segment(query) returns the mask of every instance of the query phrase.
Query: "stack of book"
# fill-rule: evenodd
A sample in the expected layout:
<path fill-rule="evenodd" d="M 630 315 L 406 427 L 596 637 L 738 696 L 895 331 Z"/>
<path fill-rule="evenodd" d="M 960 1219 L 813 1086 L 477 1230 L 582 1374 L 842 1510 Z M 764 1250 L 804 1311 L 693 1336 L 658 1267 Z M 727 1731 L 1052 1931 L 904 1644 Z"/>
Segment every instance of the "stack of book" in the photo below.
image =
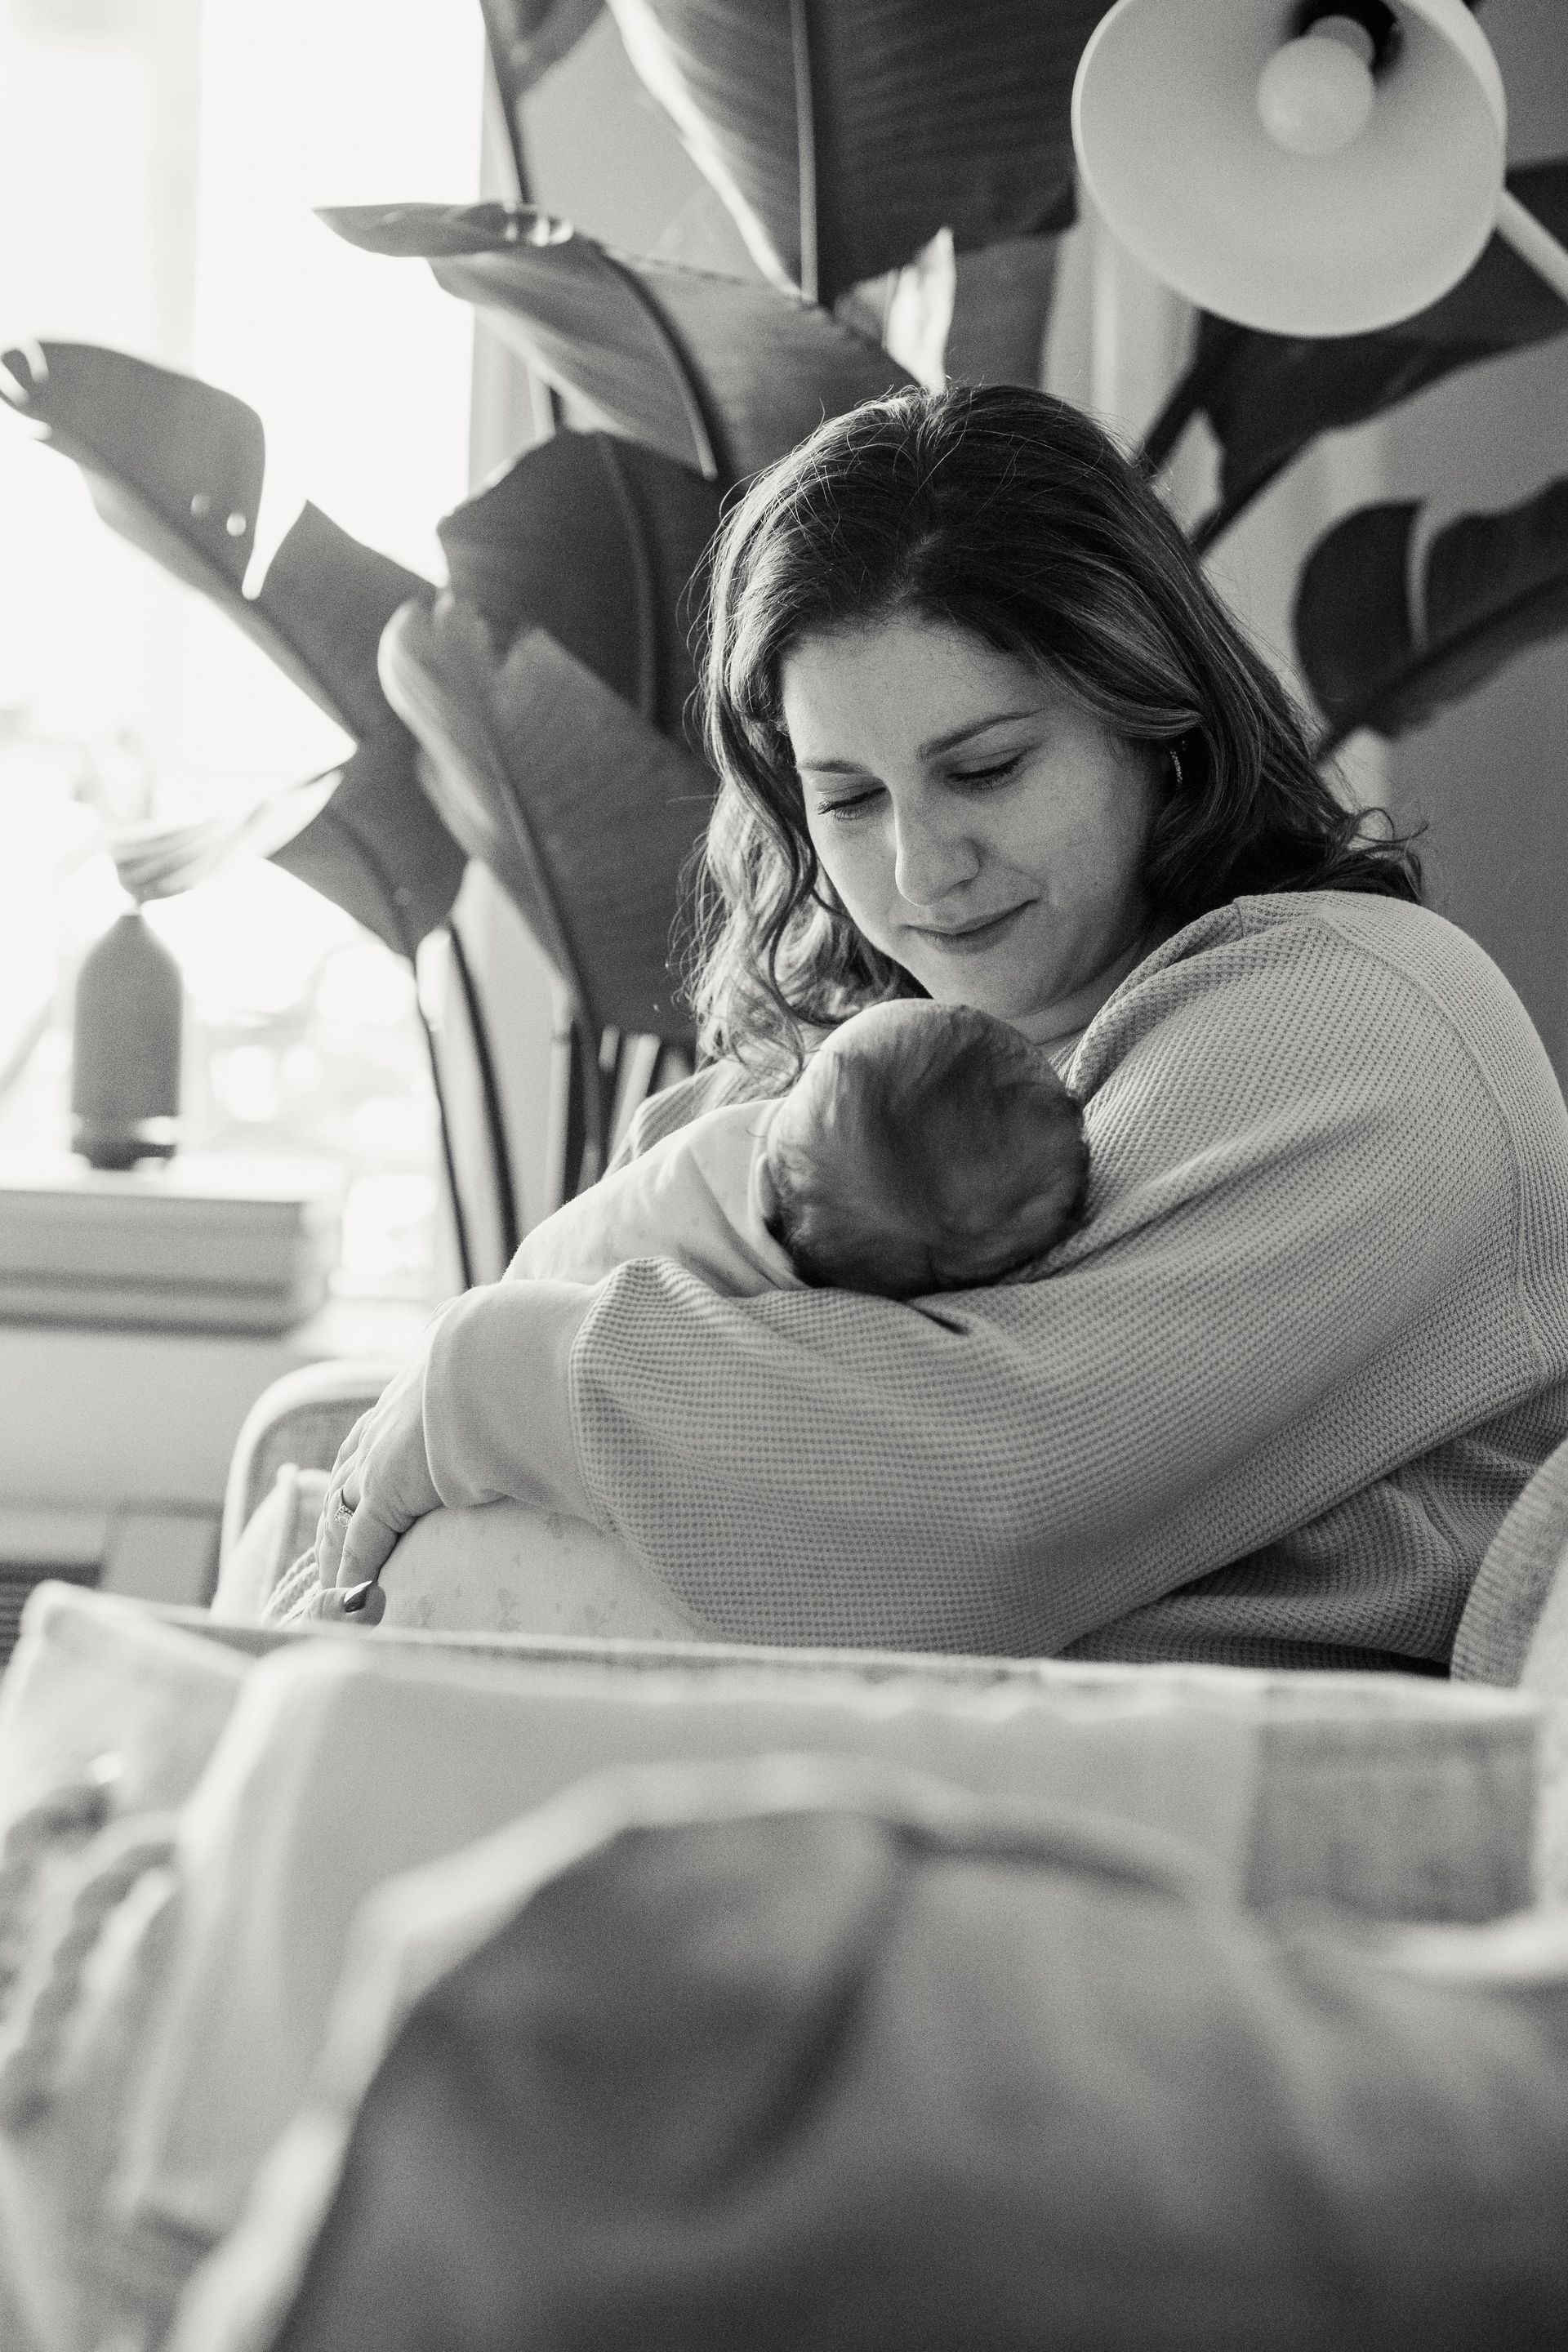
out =
<path fill-rule="evenodd" d="M 0 1161 L 0 1320 L 217 1331 L 277 1332 L 300 1321 L 320 1307 L 339 1254 L 342 1175 L 332 1162 L 191 1155 L 121 1172 L 103 1172 L 68 1157 Z"/>

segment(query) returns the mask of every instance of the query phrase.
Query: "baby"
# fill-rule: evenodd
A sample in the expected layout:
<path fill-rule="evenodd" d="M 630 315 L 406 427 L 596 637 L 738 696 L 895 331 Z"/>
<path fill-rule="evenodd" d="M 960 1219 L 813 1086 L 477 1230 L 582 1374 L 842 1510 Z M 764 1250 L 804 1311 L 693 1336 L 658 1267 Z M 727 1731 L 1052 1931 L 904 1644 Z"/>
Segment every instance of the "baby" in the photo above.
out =
<path fill-rule="evenodd" d="M 829 1034 L 789 1093 L 776 1100 L 722 1106 L 698 1118 L 569 1202 L 529 1234 L 509 1267 L 509 1277 L 595 1281 L 634 1257 L 672 1256 L 715 1290 L 742 1297 L 784 1287 L 836 1286 L 897 1298 L 1025 1278 L 1080 1217 L 1088 1167 L 1081 1113 L 1044 1053 L 1006 1024 L 973 1009 L 900 999 L 862 1011 Z"/>
<path fill-rule="evenodd" d="M 660 1140 L 542 1222 L 516 1252 L 506 1278 L 596 1282 L 637 1257 L 672 1257 L 715 1291 L 742 1297 L 784 1288 L 835 1286 L 898 1298 L 1027 1278 L 1079 1220 L 1088 1174 L 1082 1115 L 1044 1053 L 1005 1023 L 972 1009 L 902 999 L 865 1010 L 831 1033 L 783 1098 L 719 1107 Z M 377 1580 L 322 1593 L 309 1552 L 279 1587 L 268 1612 L 283 1622 L 315 1615 L 374 1624 L 385 1604 Z"/>

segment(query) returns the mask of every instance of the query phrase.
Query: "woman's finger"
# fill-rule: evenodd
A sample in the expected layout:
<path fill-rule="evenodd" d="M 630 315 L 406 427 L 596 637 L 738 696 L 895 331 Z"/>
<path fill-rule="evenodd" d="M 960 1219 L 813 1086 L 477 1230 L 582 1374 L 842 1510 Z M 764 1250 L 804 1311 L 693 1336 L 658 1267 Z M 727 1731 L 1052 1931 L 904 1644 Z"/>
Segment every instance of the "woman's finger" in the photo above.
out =
<path fill-rule="evenodd" d="M 329 1486 L 318 1524 L 315 1546 L 319 1578 L 323 1585 L 334 1583 L 342 1548 L 353 1516 L 353 1504 L 346 1498 L 342 1482 Z"/>
<path fill-rule="evenodd" d="M 357 1585 L 377 1575 L 405 1530 L 378 1517 L 373 1507 L 362 1505 L 353 1513 L 342 1542 L 333 1581 L 339 1589 Z M 328 1581 L 323 1572 L 322 1582 Z"/>
<path fill-rule="evenodd" d="M 342 1476 L 358 1454 L 365 1430 L 374 1408 L 371 1407 L 358 1416 L 338 1448 L 330 1475 L 330 1484 L 340 1485 Z"/>

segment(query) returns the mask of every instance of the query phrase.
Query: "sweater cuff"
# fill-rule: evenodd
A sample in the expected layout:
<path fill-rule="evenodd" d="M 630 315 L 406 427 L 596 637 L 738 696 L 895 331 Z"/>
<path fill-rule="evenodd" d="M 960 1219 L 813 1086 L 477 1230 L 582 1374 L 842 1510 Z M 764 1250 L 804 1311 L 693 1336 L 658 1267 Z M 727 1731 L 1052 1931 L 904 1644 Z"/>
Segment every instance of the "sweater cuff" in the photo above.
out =
<path fill-rule="evenodd" d="M 591 1286 L 536 1279 L 484 1286 L 466 1293 L 443 1313 L 428 1342 L 423 1392 L 424 1432 L 432 1482 L 445 1506 L 465 1507 L 507 1498 L 596 1523 L 597 1517 L 579 1467 L 572 1421 L 568 1373 L 572 1348 L 595 1295 Z"/>

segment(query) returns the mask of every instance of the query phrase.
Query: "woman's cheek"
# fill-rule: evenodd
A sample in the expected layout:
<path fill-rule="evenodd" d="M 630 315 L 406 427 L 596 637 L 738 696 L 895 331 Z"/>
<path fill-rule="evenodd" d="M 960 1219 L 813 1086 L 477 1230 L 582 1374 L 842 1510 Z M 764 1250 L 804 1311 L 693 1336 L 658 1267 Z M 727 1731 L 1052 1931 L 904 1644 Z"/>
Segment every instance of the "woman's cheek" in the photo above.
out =
<path fill-rule="evenodd" d="M 847 827 L 835 827 L 830 819 L 824 819 L 809 828 L 821 871 L 858 928 L 871 937 L 880 930 L 875 895 L 868 887 L 870 877 L 863 850 L 858 856 Z M 874 944 L 881 944 L 880 938 L 874 938 Z"/>
<path fill-rule="evenodd" d="M 870 944 L 883 953 L 896 956 L 907 944 L 896 921 L 892 919 L 891 903 L 896 897 L 890 882 L 875 874 L 850 873 L 839 893 L 857 927 Z"/>

